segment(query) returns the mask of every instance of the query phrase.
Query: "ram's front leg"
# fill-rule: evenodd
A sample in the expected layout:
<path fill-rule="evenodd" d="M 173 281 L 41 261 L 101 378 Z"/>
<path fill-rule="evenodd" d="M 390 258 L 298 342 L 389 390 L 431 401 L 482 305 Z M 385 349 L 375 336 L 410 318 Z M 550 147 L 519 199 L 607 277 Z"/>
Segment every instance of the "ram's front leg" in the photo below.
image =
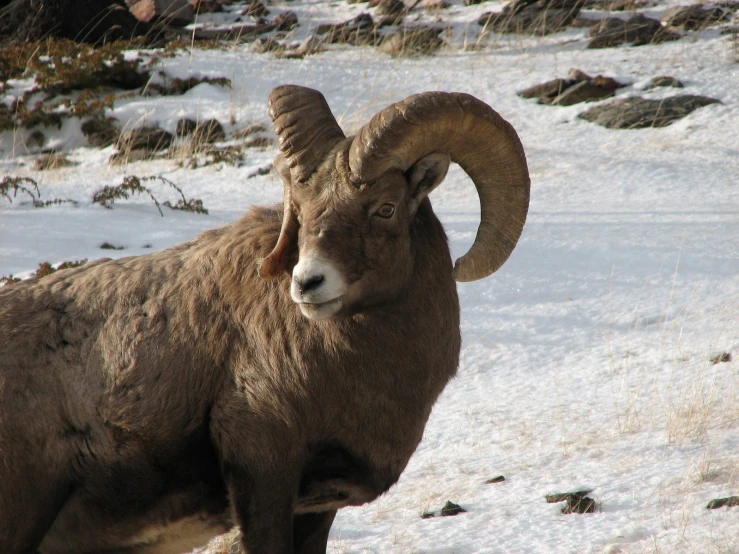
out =
<path fill-rule="evenodd" d="M 295 554 L 325 554 L 327 547 L 328 538 L 330 529 L 336 514 L 336 510 L 326 512 L 301 514 L 294 517 L 293 526 L 293 531 Z"/>
<path fill-rule="evenodd" d="M 226 469 L 226 477 L 233 506 L 242 531 L 242 544 L 247 554 L 294 554 L 293 525 L 293 513 L 298 484 L 298 480 L 291 475 L 292 471 L 254 474 L 237 469 Z"/>

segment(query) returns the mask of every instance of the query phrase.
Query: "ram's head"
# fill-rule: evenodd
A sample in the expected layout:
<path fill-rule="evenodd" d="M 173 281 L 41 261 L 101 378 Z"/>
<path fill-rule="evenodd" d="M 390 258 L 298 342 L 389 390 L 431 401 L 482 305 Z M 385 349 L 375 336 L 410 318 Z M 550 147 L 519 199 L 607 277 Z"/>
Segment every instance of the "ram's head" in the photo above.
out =
<path fill-rule="evenodd" d="M 306 317 L 317 320 L 354 312 L 396 296 L 410 280 L 413 270 L 414 219 L 427 208 L 427 195 L 444 180 L 450 161 L 458 163 L 472 179 L 478 191 L 481 207 L 481 220 L 475 241 L 468 252 L 456 261 L 452 274 L 457 281 L 473 281 L 490 275 L 506 261 L 519 239 L 528 209 L 530 181 L 523 149 L 514 129 L 485 103 L 465 93 L 430 92 L 413 95 L 380 111 L 354 137 L 346 138 L 320 92 L 303 87 L 286 85 L 275 88 L 270 95 L 270 111 L 280 143 L 281 153 L 274 162 L 284 182 L 284 213 L 281 233 L 274 249 L 261 263 L 260 276 L 271 279 L 292 268 L 291 296 Z"/>

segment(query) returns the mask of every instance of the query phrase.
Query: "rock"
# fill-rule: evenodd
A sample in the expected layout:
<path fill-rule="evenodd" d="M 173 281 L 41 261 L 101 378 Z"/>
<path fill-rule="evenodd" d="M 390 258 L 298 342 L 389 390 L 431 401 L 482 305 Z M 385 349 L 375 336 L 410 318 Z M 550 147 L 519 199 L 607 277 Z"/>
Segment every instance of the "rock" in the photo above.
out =
<path fill-rule="evenodd" d="M 445 42 L 438 36 L 444 29 L 431 27 L 399 28 L 394 34 L 386 38 L 379 46 L 379 50 L 396 58 L 409 57 L 417 57 L 423 55 L 431 55 L 437 51 Z"/>
<path fill-rule="evenodd" d="M 405 13 L 407 10 L 406 5 L 400 0 L 380 0 L 377 4 L 375 10 L 375 14 L 380 15 L 399 15 Z"/>
<path fill-rule="evenodd" d="M 441 516 L 445 517 L 450 516 L 455 516 L 461 513 L 465 513 L 467 511 L 460 506 L 448 500 L 441 510 Z"/>
<path fill-rule="evenodd" d="M 221 2 L 217 0 L 194 0 L 193 5 L 194 12 L 198 14 L 223 12 L 223 6 Z"/>
<path fill-rule="evenodd" d="M 666 30 L 658 20 L 649 18 L 641 14 L 637 14 L 625 21 L 617 18 L 605 18 L 590 29 L 588 36 L 592 38 L 587 48 L 602 48 L 616 46 L 626 43 L 630 43 L 634 46 L 659 43 L 679 39 L 682 35 Z"/>
<path fill-rule="evenodd" d="M 561 31 L 576 20 L 583 5 L 583 0 L 515 0 L 505 6 L 500 13 L 485 13 L 478 20 L 478 24 L 486 29 L 504 33 L 519 33 L 537 35 L 544 35 Z"/>
<path fill-rule="evenodd" d="M 549 494 L 545 495 L 545 499 L 547 503 L 557 503 L 573 499 L 582 498 L 594 491 L 590 490 L 579 490 L 570 492 Z"/>
<path fill-rule="evenodd" d="M 506 481 L 505 480 L 505 478 L 503 475 L 501 475 L 494 477 L 485 481 L 485 484 L 493 484 Z"/>
<path fill-rule="evenodd" d="M 172 134 L 158 127 L 148 127 L 144 126 L 125 132 L 121 136 L 121 144 L 123 150 L 136 150 L 143 149 L 151 151 L 159 151 L 167 149 L 170 145 L 173 137 Z"/>
<path fill-rule="evenodd" d="M 78 165 L 78 162 L 74 162 L 69 159 L 66 153 L 62 153 L 54 151 L 43 155 L 34 161 L 34 169 L 41 171 L 47 170 L 51 170 Z"/>
<path fill-rule="evenodd" d="M 586 496 L 581 497 L 569 497 L 561 511 L 564 514 L 568 514 L 577 513 L 582 514 L 595 512 L 596 506 L 594 499 Z"/>
<path fill-rule="evenodd" d="M 259 0 L 252 0 L 247 6 L 245 11 L 241 14 L 245 16 L 258 17 L 262 17 L 267 16 L 269 12 L 263 2 Z"/>
<path fill-rule="evenodd" d="M 486 0 L 464 0 L 464 3 L 466 6 L 477 5 L 481 3 Z"/>
<path fill-rule="evenodd" d="M 679 80 L 674 77 L 670 76 L 658 76 L 651 79 L 649 83 L 644 87 L 644 90 L 647 90 L 659 87 L 668 87 L 683 88 L 683 84 Z"/>
<path fill-rule="evenodd" d="M 687 31 L 703 29 L 713 24 L 729 19 L 731 15 L 729 11 L 717 6 L 707 6 L 703 4 L 696 4 L 688 6 L 675 6 L 666 10 L 661 18 L 662 22 L 669 27 L 676 28 Z"/>
<path fill-rule="evenodd" d="M 196 121 L 189 118 L 184 117 L 178 120 L 175 126 L 175 135 L 180 137 L 189 136 L 197 129 L 198 125 Z"/>
<path fill-rule="evenodd" d="M 730 352 L 724 352 L 711 356 L 710 361 L 715 365 L 719 363 L 726 363 L 732 361 L 732 356 Z"/>
<path fill-rule="evenodd" d="M 551 101 L 551 105 L 567 106 L 579 103 L 600 100 L 614 95 L 613 89 L 609 89 L 599 86 L 590 80 L 583 80 L 568 88 Z"/>
<path fill-rule="evenodd" d="M 307 55 L 315 54 L 324 51 L 323 41 L 314 35 L 310 35 L 293 50 L 287 51 L 283 53 L 278 53 L 278 57 L 282 57 L 290 59 L 297 59 L 302 58 Z"/>
<path fill-rule="evenodd" d="M 198 123 L 192 133 L 193 140 L 200 143 L 204 142 L 209 143 L 219 142 L 225 140 L 226 136 L 222 126 L 218 120 L 211 118 Z"/>
<path fill-rule="evenodd" d="M 633 11 L 647 6 L 648 2 L 645 0 L 597 0 L 590 3 L 588 7 L 605 11 Z"/>
<path fill-rule="evenodd" d="M 272 138 L 258 136 L 247 139 L 242 145 L 246 148 L 264 148 L 271 147 L 274 142 Z"/>
<path fill-rule="evenodd" d="M 16 0 L 12 1 L 0 0 L 0 35 L 4 40 L 20 42 L 45 41 L 51 38 L 64 38 L 97 46 L 119 40 L 128 40 L 149 35 L 152 26 L 138 20 L 129 10 L 124 0 L 42 0 Z"/>
<path fill-rule="evenodd" d="M 345 43 L 355 45 L 380 44 L 380 36 L 377 32 L 375 26 L 374 21 L 368 13 L 363 13 L 350 20 L 337 24 L 329 24 L 319 25 L 314 32 L 319 35 L 326 35 L 325 41 L 329 43 Z"/>
<path fill-rule="evenodd" d="M 287 11 L 279 14 L 271 21 L 275 25 L 275 29 L 279 31 L 288 31 L 294 29 L 298 24 L 298 17 L 296 13 L 292 11 Z"/>
<path fill-rule="evenodd" d="M 264 37 L 260 37 L 255 40 L 252 48 L 254 52 L 260 53 L 275 52 L 284 52 L 286 48 L 280 43 L 272 38 Z"/>
<path fill-rule="evenodd" d="M 537 85 L 533 86 L 518 92 L 517 95 L 524 98 L 553 99 L 561 94 L 565 90 L 577 82 L 572 79 L 563 79 L 559 78 Z"/>
<path fill-rule="evenodd" d="M 94 118 L 84 122 L 81 126 L 81 131 L 87 138 L 88 144 L 95 147 L 103 148 L 115 143 L 118 139 L 120 134 L 120 130 L 116 124 L 118 120 L 114 118 Z"/>
<path fill-rule="evenodd" d="M 571 69 L 567 79 L 557 79 L 534 86 L 519 92 L 518 95 L 525 98 L 538 98 L 541 103 L 555 105 L 566 106 L 584 102 L 598 100 L 612 96 L 617 89 L 626 86 L 612 78 L 599 75 L 594 78 L 577 69 Z"/>
<path fill-rule="evenodd" d="M 140 1 L 130 3 L 129 11 L 140 21 L 149 22 L 158 21 L 165 21 L 170 24 L 182 26 L 190 24 L 194 21 L 194 11 L 192 5 L 186 0 L 138 0 Z"/>
<path fill-rule="evenodd" d="M 247 42 L 252 40 L 259 35 L 276 30 L 274 24 L 268 23 L 264 24 L 260 23 L 255 25 L 246 24 L 234 25 L 226 29 L 207 29 L 201 28 L 189 31 L 183 36 L 189 39 L 202 40 L 222 40 Z"/>
<path fill-rule="evenodd" d="M 267 130 L 267 126 L 263 124 L 256 123 L 252 123 L 243 128 L 236 131 L 233 136 L 237 139 L 240 139 L 248 137 L 257 133 L 265 132 Z"/>
<path fill-rule="evenodd" d="M 707 509 L 715 509 L 723 507 L 732 507 L 739 506 L 739 496 L 733 496 L 729 497 L 721 498 L 711 500 L 707 505 Z"/>
<path fill-rule="evenodd" d="M 578 117 L 613 129 L 633 129 L 649 127 L 664 127 L 696 110 L 701 107 L 720 102 L 719 100 L 702 96 L 692 95 L 681 95 L 658 100 L 651 100 L 640 97 L 633 97 L 613 102 L 603 106 L 597 106 L 579 115 Z"/>
<path fill-rule="evenodd" d="M 580 513 L 582 514 L 595 512 L 596 504 L 594 500 L 586 495 L 593 491 L 587 490 L 581 490 L 572 492 L 550 494 L 545 496 L 546 503 L 554 503 L 565 502 L 565 506 L 561 510 L 563 514 Z"/>
<path fill-rule="evenodd" d="M 451 6 L 444 0 L 423 0 L 422 5 L 424 9 L 430 12 L 435 12 L 440 10 L 447 9 Z"/>
<path fill-rule="evenodd" d="M 427 519 L 436 517 L 434 512 L 430 512 L 426 511 L 428 512 L 423 512 L 421 516 L 421 519 Z"/>

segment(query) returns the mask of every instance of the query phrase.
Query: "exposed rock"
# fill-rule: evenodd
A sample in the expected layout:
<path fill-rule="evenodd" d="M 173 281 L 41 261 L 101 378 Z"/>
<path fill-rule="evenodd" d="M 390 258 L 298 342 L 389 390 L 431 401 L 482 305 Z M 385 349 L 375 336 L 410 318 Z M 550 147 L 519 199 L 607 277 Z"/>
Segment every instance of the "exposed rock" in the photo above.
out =
<path fill-rule="evenodd" d="M 363 13 L 350 20 L 337 24 L 329 24 L 319 25 L 316 29 L 316 34 L 321 35 L 326 35 L 324 40 L 329 43 L 344 43 L 356 45 L 377 44 L 381 41 L 374 24 L 374 21 L 368 13 Z"/>
<path fill-rule="evenodd" d="M 188 136 L 192 134 L 197 129 L 198 125 L 196 121 L 189 118 L 183 117 L 176 122 L 175 129 L 175 135 L 181 137 Z"/>
<path fill-rule="evenodd" d="M 454 516 L 467 511 L 462 507 L 448 500 L 442 508 L 440 513 L 442 517 L 450 516 Z"/>
<path fill-rule="evenodd" d="M 587 74 L 577 69 L 572 69 L 567 79 L 557 79 L 540 84 L 518 92 L 519 96 L 526 98 L 538 98 L 541 103 L 564 106 L 576 104 L 581 102 L 594 101 L 613 96 L 615 90 L 626 85 L 608 77 L 601 76 L 591 77 Z"/>
<path fill-rule="evenodd" d="M 464 4 L 467 6 L 476 5 L 481 3 L 486 0 L 464 0 Z"/>
<path fill-rule="evenodd" d="M 437 51 L 445 42 L 438 36 L 444 29 L 431 27 L 416 27 L 414 28 L 403 28 L 399 29 L 392 35 L 383 40 L 379 47 L 379 50 L 394 57 L 415 57 L 423 55 L 431 55 Z"/>
<path fill-rule="evenodd" d="M 291 58 L 297 59 L 302 58 L 307 55 L 315 54 L 324 51 L 323 41 L 314 35 L 310 35 L 305 40 L 292 50 L 280 53 L 277 53 L 278 57 Z"/>
<path fill-rule="evenodd" d="M 585 0 L 515 0 L 505 6 L 500 13 L 485 13 L 478 20 L 478 24 L 486 29 L 504 33 L 519 33 L 537 35 L 544 35 L 564 30 L 577 18 Z"/>
<path fill-rule="evenodd" d="M 254 52 L 260 53 L 275 52 L 284 52 L 286 48 L 281 43 L 277 41 L 272 38 L 266 37 L 260 37 L 255 40 L 252 48 Z"/>
<path fill-rule="evenodd" d="M 173 137 L 172 134 L 158 127 L 147 127 L 145 126 L 121 133 L 121 150 L 132 150 L 145 149 L 151 151 L 159 151 L 167 149 L 170 145 Z"/>
<path fill-rule="evenodd" d="M 658 100 L 653 100 L 636 97 L 619 100 L 603 106 L 597 106 L 579 115 L 580 118 L 614 129 L 633 129 L 651 127 L 664 127 L 696 110 L 701 107 L 720 102 L 719 100 L 702 96 L 692 95 L 681 95 Z"/>
<path fill-rule="evenodd" d="M 298 24 L 298 17 L 296 13 L 292 11 L 287 11 L 281 13 L 274 17 L 272 22 L 275 26 L 276 30 L 281 31 L 288 31 L 294 29 Z"/>
<path fill-rule="evenodd" d="M 137 20 L 129 11 L 124 0 L 46 0 L 42 3 L 36 0 L 16 0 L 3 7 L 0 19 L 0 35 L 3 39 L 25 42 L 55 38 L 64 38 L 96 45 L 119 40 L 125 40 L 140 36 L 146 36 L 150 30 L 150 26 Z"/>
<path fill-rule="evenodd" d="M 222 126 L 218 120 L 211 118 L 198 123 L 192 132 L 193 140 L 199 142 L 205 142 L 210 143 L 219 142 L 225 140 L 226 136 Z"/>
<path fill-rule="evenodd" d="M 252 0 L 247 6 L 245 10 L 242 15 L 254 17 L 262 17 L 267 16 L 269 12 L 263 2 L 259 0 Z"/>
<path fill-rule="evenodd" d="M 592 27 L 587 35 L 592 38 L 587 48 L 602 48 L 616 46 L 626 43 L 630 43 L 634 46 L 659 43 L 678 39 L 682 36 L 663 27 L 660 21 L 645 16 L 641 14 L 637 14 L 625 21 L 618 18 L 605 18 Z"/>
<path fill-rule="evenodd" d="M 51 170 L 78 165 L 78 162 L 74 162 L 69 159 L 66 153 L 62 153 L 54 151 L 43 155 L 34 161 L 34 168 L 40 171 Z"/>
<path fill-rule="evenodd" d="M 579 490 L 570 492 L 549 494 L 545 495 L 545 499 L 547 503 L 557 503 L 566 501 L 570 499 L 582 498 L 594 491 L 590 490 Z"/>
<path fill-rule="evenodd" d="M 188 30 L 183 36 L 189 39 L 202 40 L 220 40 L 248 42 L 253 40 L 259 35 L 275 30 L 275 25 L 270 23 L 264 24 L 260 23 L 255 25 L 245 24 L 234 25 L 224 29 L 202 29 Z"/>
<path fill-rule="evenodd" d="M 444 0 L 423 0 L 422 5 L 424 9 L 430 12 L 435 12 L 440 10 L 447 9 L 451 6 Z"/>
<path fill-rule="evenodd" d="M 726 363 L 732 361 L 732 356 L 730 352 L 722 352 L 711 357 L 710 360 L 714 365 L 721 363 Z"/>
<path fill-rule="evenodd" d="M 578 514 L 593 513 L 596 509 L 596 504 L 594 499 L 586 496 L 580 497 L 569 497 L 561 511 L 564 514 L 580 513 Z"/>
<path fill-rule="evenodd" d="M 545 496 L 546 503 L 554 503 L 565 502 L 565 505 L 562 509 L 562 513 L 566 514 L 577 513 L 581 514 L 594 512 L 596 508 L 596 504 L 594 500 L 586 495 L 593 491 L 587 490 L 580 490 L 572 492 L 550 494 Z"/>
<path fill-rule="evenodd" d="M 668 87 L 683 88 L 683 83 L 674 77 L 670 76 L 658 76 L 651 79 L 649 83 L 644 87 L 644 90 L 647 90 L 659 87 Z"/>
<path fill-rule="evenodd" d="M 505 477 L 502 475 L 500 475 L 489 479 L 485 481 L 485 484 L 493 484 L 505 481 Z"/>
<path fill-rule="evenodd" d="M 266 137 L 258 136 L 247 139 L 242 145 L 246 148 L 264 148 L 271 147 L 274 143 L 273 139 Z"/>
<path fill-rule="evenodd" d="M 192 4 L 194 9 L 195 13 L 201 14 L 208 13 L 217 13 L 223 11 L 223 6 L 221 2 L 217 0 L 194 0 Z"/>
<path fill-rule="evenodd" d="M 596 0 L 589 3 L 587 7 L 598 9 L 605 11 L 633 11 L 647 6 L 649 1 L 643 0 Z"/>
<path fill-rule="evenodd" d="M 380 15 L 399 15 L 405 13 L 407 10 L 405 3 L 400 0 L 380 0 L 377 4 L 375 10 L 375 14 Z"/>
<path fill-rule="evenodd" d="M 607 89 L 599 86 L 590 80 L 583 80 L 565 90 L 551 101 L 551 105 L 567 106 L 585 102 L 600 100 L 614 95 L 613 89 Z"/>
<path fill-rule="evenodd" d="M 715 509 L 723 507 L 730 507 L 739 506 L 739 496 L 733 496 L 729 497 L 721 498 L 711 500 L 707 505 L 707 509 Z"/>
<path fill-rule="evenodd" d="M 139 20 L 144 22 L 165 21 L 170 24 L 183 26 L 194 22 L 194 13 L 193 6 L 186 0 L 127 0 L 130 12 Z"/>
<path fill-rule="evenodd" d="M 81 126 L 81 131 L 87 138 L 88 144 L 95 147 L 103 148 L 115 143 L 118 139 L 120 134 L 120 130 L 117 125 L 117 119 L 113 118 L 94 118 L 84 122 Z"/>
<path fill-rule="evenodd" d="M 267 127 L 263 124 L 250 124 L 245 127 L 234 132 L 234 138 L 239 139 L 245 138 L 254 134 L 267 131 Z"/>
<path fill-rule="evenodd" d="M 661 18 L 662 22 L 669 27 L 681 29 L 686 31 L 699 30 L 703 29 L 715 23 L 730 19 L 730 12 L 720 7 L 714 6 L 713 7 L 702 4 L 695 4 L 688 6 L 675 6 L 666 10 Z"/>
<path fill-rule="evenodd" d="M 558 78 L 544 83 L 533 86 L 518 92 L 517 95 L 526 98 L 530 98 L 547 99 L 551 100 L 558 96 L 565 90 L 577 82 L 572 79 L 564 79 Z"/>

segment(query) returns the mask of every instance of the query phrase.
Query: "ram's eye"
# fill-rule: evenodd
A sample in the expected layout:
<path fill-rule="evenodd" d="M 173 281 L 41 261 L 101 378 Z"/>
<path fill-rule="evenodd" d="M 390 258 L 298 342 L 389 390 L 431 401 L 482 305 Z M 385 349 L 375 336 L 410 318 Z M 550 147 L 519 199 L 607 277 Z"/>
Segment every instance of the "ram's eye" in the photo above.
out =
<path fill-rule="evenodd" d="M 394 214 L 395 208 L 393 204 L 387 203 L 383 203 L 377 210 L 374 214 L 385 219 L 390 218 Z"/>

